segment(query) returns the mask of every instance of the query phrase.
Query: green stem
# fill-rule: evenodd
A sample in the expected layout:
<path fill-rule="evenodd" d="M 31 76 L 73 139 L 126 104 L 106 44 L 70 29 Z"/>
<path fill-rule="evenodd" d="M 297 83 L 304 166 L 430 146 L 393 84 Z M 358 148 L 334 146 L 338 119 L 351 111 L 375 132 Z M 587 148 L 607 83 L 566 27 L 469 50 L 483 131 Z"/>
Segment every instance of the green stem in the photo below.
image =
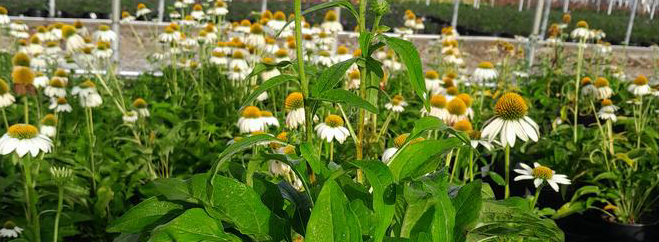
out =
<path fill-rule="evenodd" d="M 469 154 L 469 170 L 470 182 L 472 182 L 474 178 L 473 167 L 474 163 L 473 158 L 473 148 L 470 147 Z"/>
<path fill-rule="evenodd" d="M 40 221 L 37 210 L 36 206 L 37 198 L 35 187 L 36 185 L 34 180 L 33 182 L 32 172 L 32 168 L 30 158 L 28 153 L 21 161 L 24 165 L 26 196 L 28 199 L 26 202 L 29 215 L 29 220 L 32 224 L 34 230 L 35 242 L 41 242 L 40 225 Z"/>
<path fill-rule="evenodd" d="M 295 29 L 296 57 L 298 64 L 298 73 L 304 98 L 307 99 L 309 98 L 309 83 L 306 78 L 304 58 L 303 43 L 301 30 L 302 30 L 301 20 L 302 16 L 301 11 L 301 0 L 294 0 Z M 305 109 L 306 141 L 312 141 L 312 132 L 313 134 L 311 111 L 309 105 L 307 105 L 311 102 L 305 102 Z"/>
<path fill-rule="evenodd" d="M 24 97 L 24 112 L 25 124 L 29 124 L 29 106 L 28 97 L 26 94 Z"/>
<path fill-rule="evenodd" d="M 59 221 L 61 214 L 63 206 L 63 192 L 64 190 L 62 186 L 59 186 L 58 189 L 58 199 L 57 210 L 54 224 L 53 237 L 53 242 L 57 242 L 58 240 L 58 233 Z"/>
<path fill-rule="evenodd" d="M 536 189 L 534 197 L 532 201 L 531 202 L 531 208 L 535 208 L 535 206 L 537 202 L 540 195 L 541 191 L 544 186 L 544 183 L 537 187 Z"/>
<path fill-rule="evenodd" d="M 577 123 L 578 119 L 578 115 L 579 93 L 580 79 L 581 73 L 582 63 L 584 48 L 584 39 L 582 38 L 579 43 L 578 46 L 577 70 L 576 74 L 575 87 L 575 92 L 574 115 L 573 140 L 575 144 L 576 144 L 578 140 Z"/>
<path fill-rule="evenodd" d="M 391 120 L 393 115 L 393 112 L 390 112 L 385 121 L 383 125 L 374 142 L 378 142 L 381 137 L 386 131 Z"/>
<path fill-rule="evenodd" d="M 330 141 L 329 146 L 329 161 L 330 163 L 333 162 L 334 145 L 334 142 L 332 141 Z"/>
<path fill-rule="evenodd" d="M 612 124 L 611 120 L 607 120 L 606 122 L 608 133 L 609 149 L 611 154 L 614 155 L 615 153 L 613 143 L 613 135 Z"/>
<path fill-rule="evenodd" d="M 9 128 L 8 122 L 7 118 L 5 108 L 2 108 L 2 114 L 5 126 L 8 131 Z"/>
<path fill-rule="evenodd" d="M 505 148 L 505 191 L 504 198 L 508 198 L 510 194 L 510 181 L 509 177 L 510 169 L 510 146 L 508 143 Z"/>
<path fill-rule="evenodd" d="M 462 148 L 458 148 L 456 152 L 455 161 L 454 159 L 453 165 L 453 169 L 452 169 L 449 181 L 449 183 L 452 183 L 453 179 L 457 169 L 458 169 L 459 158 L 460 154 L 460 149 Z"/>
<path fill-rule="evenodd" d="M 92 185 L 92 193 L 95 193 L 96 189 L 96 176 L 95 169 L 94 150 L 95 142 L 93 130 L 93 125 L 92 112 L 91 107 L 87 107 L 85 111 L 88 129 L 89 148 L 90 162 L 90 166 Z"/>

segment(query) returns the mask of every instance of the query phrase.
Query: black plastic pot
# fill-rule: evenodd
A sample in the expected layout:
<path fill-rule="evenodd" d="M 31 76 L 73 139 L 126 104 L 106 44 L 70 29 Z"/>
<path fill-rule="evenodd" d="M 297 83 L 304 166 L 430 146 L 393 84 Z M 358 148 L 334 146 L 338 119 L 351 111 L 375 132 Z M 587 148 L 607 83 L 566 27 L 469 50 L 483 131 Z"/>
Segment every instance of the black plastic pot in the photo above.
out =
<path fill-rule="evenodd" d="M 659 241 L 659 223 L 647 224 L 629 225 L 606 221 L 602 218 L 601 214 L 595 211 L 588 211 L 582 214 L 576 214 L 560 219 L 556 220 L 557 225 L 564 231 L 566 237 L 566 241 L 571 242 L 611 241 L 612 242 L 654 242 Z"/>

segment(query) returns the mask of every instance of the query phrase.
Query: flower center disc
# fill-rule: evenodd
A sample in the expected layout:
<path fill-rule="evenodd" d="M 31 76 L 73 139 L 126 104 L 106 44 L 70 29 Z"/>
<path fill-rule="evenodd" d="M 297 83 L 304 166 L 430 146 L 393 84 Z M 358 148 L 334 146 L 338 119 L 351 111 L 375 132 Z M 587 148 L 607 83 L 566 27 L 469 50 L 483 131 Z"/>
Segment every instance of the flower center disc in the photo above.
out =
<path fill-rule="evenodd" d="M 648 82 L 647 78 L 643 75 L 638 76 L 634 81 L 634 84 L 639 86 L 644 85 L 646 85 Z"/>
<path fill-rule="evenodd" d="M 407 133 L 397 136 L 394 140 L 394 143 L 395 147 L 399 148 L 403 146 L 406 139 L 408 138 L 409 134 Z"/>
<path fill-rule="evenodd" d="M 506 93 L 499 99 L 495 105 L 494 110 L 495 108 L 495 114 L 506 120 L 514 120 L 523 118 L 526 114 L 528 108 L 525 102 L 521 96 L 515 93 Z"/>
<path fill-rule="evenodd" d="M 261 112 L 258 107 L 252 106 L 247 106 L 243 111 L 242 116 L 245 118 L 258 118 L 261 116 Z"/>
<path fill-rule="evenodd" d="M 285 105 L 287 109 L 292 110 L 300 108 L 302 108 L 304 104 L 303 101 L 303 97 L 302 93 L 298 92 L 294 92 L 290 94 L 289 95 L 285 101 Z"/>
<path fill-rule="evenodd" d="M 336 127 L 343 126 L 344 122 L 342 118 L 340 116 L 336 115 L 328 115 L 325 120 L 325 122 L 328 126 L 332 127 Z"/>
<path fill-rule="evenodd" d="M 454 98 L 448 103 L 447 108 L 450 114 L 459 115 L 464 115 L 466 111 L 467 107 L 463 100 L 459 98 Z"/>
<path fill-rule="evenodd" d="M 447 102 L 445 97 L 441 95 L 435 95 L 434 97 L 433 95 L 430 101 L 431 105 L 434 107 L 440 108 L 444 108 L 446 106 Z"/>
<path fill-rule="evenodd" d="M 553 176 L 553 172 L 550 168 L 543 166 L 539 166 L 532 169 L 532 176 L 536 178 L 539 178 L 547 180 L 552 178 Z"/>
<path fill-rule="evenodd" d="M 30 139 L 36 137 L 38 133 L 38 131 L 36 127 L 28 124 L 16 124 L 9 127 L 8 133 L 10 137 L 20 139 Z"/>

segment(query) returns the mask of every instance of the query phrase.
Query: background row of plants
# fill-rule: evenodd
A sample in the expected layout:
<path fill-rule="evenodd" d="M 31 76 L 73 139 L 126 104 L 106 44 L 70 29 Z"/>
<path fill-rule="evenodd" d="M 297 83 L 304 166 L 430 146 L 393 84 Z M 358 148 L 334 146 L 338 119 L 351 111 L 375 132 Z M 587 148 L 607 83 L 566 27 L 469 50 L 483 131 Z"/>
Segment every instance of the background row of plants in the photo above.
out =
<path fill-rule="evenodd" d="M 534 11 L 526 10 L 519 12 L 516 5 L 499 6 L 481 5 L 480 9 L 475 9 L 470 5 L 462 5 L 459 10 L 458 23 L 458 31 L 464 35 L 488 35 L 510 37 L 515 35 L 528 36 L 532 28 Z M 453 5 L 446 3 L 432 3 L 428 6 L 422 1 L 413 1 L 407 2 L 395 1 L 390 3 L 391 13 L 382 17 L 381 24 L 388 26 L 395 27 L 403 25 L 403 12 L 408 9 L 421 17 L 426 17 L 424 33 L 433 34 L 439 33 L 442 27 L 449 25 L 452 17 Z M 584 20 L 591 24 L 591 28 L 602 29 L 607 35 L 606 40 L 614 44 L 620 44 L 624 40 L 629 18 L 629 10 L 614 10 L 610 16 L 605 13 L 587 9 L 571 10 L 575 20 Z M 109 1 L 103 0 L 59 0 L 56 7 L 67 17 L 86 17 L 91 11 L 107 18 L 111 10 Z M 651 20 L 648 15 L 637 15 L 631 38 L 631 44 L 646 46 L 659 43 L 659 37 L 655 34 L 659 26 L 659 20 Z M 24 1 L 12 1 L 4 3 L 12 15 L 24 14 L 31 15 L 47 15 L 47 1 L 31 0 Z M 260 1 L 235 1 L 229 4 L 230 15 L 227 20 L 238 21 L 254 12 L 261 11 Z M 136 5 L 141 1 L 153 10 L 157 9 L 158 0 L 121 0 L 122 10 L 134 11 Z M 280 10 L 291 14 L 293 4 L 289 1 L 269 1 L 269 9 L 273 11 Z M 314 12 L 304 16 L 312 23 L 322 23 L 324 12 Z M 550 14 L 550 23 L 561 23 L 562 12 L 560 8 L 554 8 Z M 347 30 L 353 29 L 356 24 L 355 19 L 347 17 L 347 12 L 343 11 L 345 16 L 340 20 Z M 302 3 L 302 9 L 306 9 L 318 3 L 311 1 Z M 166 6 L 172 6 L 173 0 L 166 0 Z M 367 16 L 367 22 L 372 23 L 372 16 Z"/>

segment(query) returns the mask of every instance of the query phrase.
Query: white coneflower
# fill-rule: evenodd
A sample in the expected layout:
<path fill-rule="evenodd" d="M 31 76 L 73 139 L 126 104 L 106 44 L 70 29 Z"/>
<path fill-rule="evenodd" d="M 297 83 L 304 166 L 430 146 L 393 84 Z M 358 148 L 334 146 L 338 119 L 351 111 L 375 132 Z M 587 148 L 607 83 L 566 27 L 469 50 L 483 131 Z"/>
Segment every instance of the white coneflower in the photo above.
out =
<path fill-rule="evenodd" d="M 198 31 L 198 35 L 196 39 L 199 44 L 206 44 L 211 45 L 215 43 L 217 39 L 217 35 L 215 34 L 208 33 L 205 29 Z"/>
<path fill-rule="evenodd" d="M 138 18 L 143 16 L 147 17 L 146 16 L 151 13 L 151 11 L 150 9 L 146 7 L 146 5 L 142 3 L 138 3 L 137 8 L 136 15 Z"/>
<path fill-rule="evenodd" d="M 350 71 L 347 76 L 346 88 L 349 90 L 354 90 L 359 88 L 361 80 L 360 77 L 360 73 L 358 69 L 356 69 L 351 71 Z"/>
<path fill-rule="evenodd" d="M 35 35 L 41 42 L 46 42 L 51 41 L 51 38 L 50 33 L 45 26 L 38 26 Z"/>
<path fill-rule="evenodd" d="M 447 102 L 446 98 L 442 95 L 433 95 L 430 99 L 431 108 L 429 113 L 425 108 L 422 108 L 421 111 L 422 117 L 427 115 L 436 117 L 440 119 L 441 120 L 445 120 L 447 119 L 449 114 L 447 110 L 446 109 Z"/>
<path fill-rule="evenodd" d="M 129 23 L 136 20 L 137 19 L 133 16 L 127 11 L 122 11 L 121 18 L 120 22 L 123 23 Z"/>
<path fill-rule="evenodd" d="M 75 27 L 70 25 L 64 25 L 62 28 L 62 35 L 66 40 L 66 48 L 69 53 L 73 53 L 81 51 L 86 45 L 84 38 L 77 34 L 76 31 Z"/>
<path fill-rule="evenodd" d="M 404 111 L 404 107 L 406 107 L 408 105 L 406 101 L 405 103 L 403 96 L 401 95 L 395 95 L 390 101 L 389 103 L 385 104 L 385 108 L 390 111 L 396 113 L 401 113 Z"/>
<path fill-rule="evenodd" d="M 245 79 L 249 73 L 240 68 L 241 67 L 235 66 L 237 67 L 231 68 L 229 69 L 228 78 L 231 81 L 241 81 Z"/>
<path fill-rule="evenodd" d="M 279 50 L 279 46 L 277 44 L 275 39 L 274 38 L 266 37 L 265 40 L 266 40 L 266 44 L 264 48 L 264 52 L 267 54 L 271 55 L 275 55 L 275 53 Z"/>
<path fill-rule="evenodd" d="M 246 45 L 255 47 L 259 50 L 263 50 L 264 49 L 266 45 L 266 41 L 263 33 L 263 29 L 261 25 L 259 23 L 255 23 L 251 25 L 249 32 L 245 39 L 245 43 Z"/>
<path fill-rule="evenodd" d="M 382 155 L 382 162 L 383 162 L 388 165 L 393 157 L 396 153 L 405 143 L 409 135 L 410 134 L 406 133 L 404 134 L 398 135 L 398 136 L 394 138 L 394 147 L 389 148 L 385 149 L 385 150 Z M 414 140 L 410 141 L 410 143 L 417 142 L 415 138 Z"/>
<path fill-rule="evenodd" d="M 238 25 L 234 27 L 234 31 L 238 32 L 239 33 L 249 33 L 251 28 L 252 24 L 249 20 L 245 19 L 241 20 L 243 21 L 240 21 L 239 25 Z"/>
<path fill-rule="evenodd" d="M 54 114 L 47 114 L 41 121 L 40 133 L 48 137 L 55 137 L 56 133 L 56 128 L 57 120 Z"/>
<path fill-rule="evenodd" d="M 417 30 L 421 30 L 425 29 L 425 24 L 424 26 L 423 20 L 422 18 L 418 18 L 415 20 L 415 24 L 413 28 L 413 29 Z"/>
<path fill-rule="evenodd" d="M 22 233 L 23 229 L 24 228 L 17 227 L 15 223 L 11 221 L 6 221 L 0 231 L 0 238 L 17 238 Z M 0 25 L 2 25 L 2 16 L 0 13 Z M 0 7 L 0 11 L 2 11 L 3 7 Z M 7 20 L 8 22 L 8 17 Z"/>
<path fill-rule="evenodd" d="M 598 96 L 598 92 L 596 87 L 592 84 L 592 80 L 588 77 L 583 77 L 581 81 L 581 96 L 586 97 L 592 97 L 596 98 Z"/>
<path fill-rule="evenodd" d="M 615 122 L 617 121 L 617 117 L 615 113 L 618 109 L 618 107 L 614 105 L 610 99 L 605 99 L 601 101 L 601 107 L 597 115 L 600 119 L 609 120 L 613 121 L 611 122 Z"/>
<path fill-rule="evenodd" d="M 10 23 L 10 19 L 8 15 L 8 12 L 6 8 L 2 6 L 0 6 L 0 26 L 4 26 L 9 24 Z"/>
<path fill-rule="evenodd" d="M 315 128 L 316 133 L 319 137 L 327 142 L 331 142 L 336 139 L 341 145 L 350 135 L 348 129 L 344 127 L 344 121 L 340 116 L 331 114 L 326 117 L 324 122 L 319 124 Z"/>
<path fill-rule="evenodd" d="M 177 20 L 181 18 L 183 16 L 177 11 L 171 11 L 169 14 L 170 19 L 175 20 Z"/>
<path fill-rule="evenodd" d="M 63 38 L 63 32 L 62 30 L 65 25 L 62 23 L 56 23 L 53 25 L 49 26 L 51 35 L 52 38 L 48 40 L 53 41 L 57 41 Z"/>
<path fill-rule="evenodd" d="M 483 84 L 485 82 L 489 81 L 494 80 L 498 77 L 498 73 L 491 62 L 481 62 L 472 75 L 477 85 Z"/>
<path fill-rule="evenodd" d="M 184 8 L 188 6 L 183 2 L 179 0 L 176 0 L 174 3 L 174 7 L 178 9 Z"/>
<path fill-rule="evenodd" d="M 46 70 L 49 68 L 48 61 L 48 57 L 41 55 L 35 55 L 33 59 L 32 59 L 30 63 L 30 67 L 35 70 Z"/>
<path fill-rule="evenodd" d="M 416 24 L 416 16 L 411 10 L 407 10 L 405 11 L 404 20 L 404 26 L 409 28 L 413 28 Z"/>
<path fill-rule="evenodd" d="M 44 92 L 45 95 L 52 98 L 65 97 L 66 95 L 65 83 L 60 79 L 56 78 L 52 78 L 52 79 L 49 84 L 45 89 Z"/>
<path fill-rule="evenodd" d="M 95 41 L 100 42 L 112 42 L 116 41 L 117 37 L 117 34 L 113 31 L 111 30 L 109 26 L 105 25 L 100 25 L 98 29 L 93 35 Z"/>
<path fill-rule="evenodd" d="M 588 24 L 587 22 L 582 20 L 578 22 L 576 28 L 572 31 L 570 35 L 572 39 L 583 40 L 585 41 L 593 37 L 592 33 L 589 29 Z"/>
<path fill-rule="evenodd" d="M 220 51 L 213 51 L 211 56 L 209 60 L 210 62 L 211 63 L 219 66 L 226 67 L 227 67 L 228 63 L 228 58 L 227 58 L 225 53 Z"/>
<path fill-rule="evenodd" d="M 175 31 L 173 27 L 169 26 L 166 26 L 164 32 L 159 35 L 158 40 L 162 43 L 174 43 L 178 42 L 180 38 L 180 34 Z"/>
<path fill-rule="evenodd" d="M 273 14 L 274 18 L 269 21 L 268 20 L 267 27 L 272 31 L 271 35 L 273 35 L 283 28 L 285 26 L 286 22 L 286 16 L 283 12 L 279 11 L 278 11 Z M 284 37 L 288 37 L 286 36 L 281 36 Z"/>
<path fill-rule="evenodd" d="M 594 85 L 596 87 L 597 91 L 597 99 L 606 99 L 610 98 L 613 94 L 613 90 L 609 87 L 609 82 L 606 78 L 602 77 L 598 77 L 595 82 Z"/>
<path fill-rule="evenodd" d="M 313 61 L 314 64 L 325 67 L 328 67 L 334 64 L 332 57 L 329 51 L 328 51 L 322 50 L 324 51 L 320 51 Z"/>
<path fill-rule="evenodd" d="M 605 42 L 601 43 L 598 43 L 597 46 L 596 51 L 601 55 L 607 55 L 611 53 L 612 52 L 612 48 L 609 42 Z"/>
<path fill-rule="evenodd" d="M 468 134 L 470 138 L 470 142 L 471 146 L 475 149 L 481 146 L 485 147 L 488 151 L 493 149 L 493 141 L 488 140 L 490 139 L 485 139 L 481 137 L 481 132 L 477 130 L 471 130 Z"/>
<path fill-rule="evenodd" d="M 142 117 L 149 117 L 150 115 L 150 113 L 147 107 L 147 103 L 144 99 L 140 98 L 138 98 L 134 100 L 133 105 L 134 108 L 137 109 L 138 115 Z"/>
<path fill-rule="evenodd" d="M 111 48 L 109 43 L 105 42 L 98 42 L 95 49 L 92 52 L 93 56 L 99 59 L 108 59 L 113 56 L 113 51 Z"/>
<path fill-rule="evenodd" d="M 193 27 L 197 25 L 197 23 L 192 16 L 188 15 L 185 16 L 185 17 L 178 22 L 178 24 L 182 26 Z"/>
<path fill-rule="evenodd" d="M 304 101 L 303 94 L 299 92 L 293 92 L 286 97 L 285 104 L 286 110 L 290 110 L 286 118 L 286 124 L 289 129 L 296 129 L 299 125 L 303 125 L 305 122 L 305 118 Z"/>
<path fill-rule="evenodd" d="M 44 50 L 44 48 L 41 44 L 41 42 L 39 38 L 35 35 L 34 35 L 30 37 L 29 42 L 26 48 L 26 52 L 30 55 L 32 56 L 36 56 L 42 54 Z"/>
<path fill-rule="evenodd" d="M 272 126 L 279 127 L 279 122 L 277 118 L 275 117 L 274 116 L 272 112 L 263 110 L 260 113 L 261 117 L 260 117 L 265 125 L 268 126 Z"/>
<path fill-rule="evenodd" d="M 394 72 L 402 69 L 402 64 L 395 59 L 396 56 L 393 50 L 389 50 L 385 59 L 383 62 L 383 66 Z"/>
<path fill-rule="evenodd" d="M 51 56 L 51 57 L 55 57 L 59 55 L 62 51 L 62 50 L 58 42 L 51 41 L 46 43 L 46 47 L 44 50 L 45 54 Z"/>
<path fill-rule="evenodd" d="M 239 68 L 242 70 L 247 70 L 249 67 L 247 62 L 244 58 L 245 53 L 244 55 L 243 51 L 234 51 L 231 59 L 229 63 L 229 69 L 238 68 Z"/>
<path fill-rule="evenodd" d="M 594 29 L 596 30 L 591 30 L 591 34 L 592 38 L 596 40 L 596 41 L 600 41 L 600 40 L 605 38 L 606 37 L 606 33 L 603 30 L 599 29 Z"/>
<path fill-rule="evenodd" d="M 466 112 L 466 116 L 470 119 L 472 119 L 474 116 L 474 112 L 472 108 L 473 100 L 470 95 L 469 95 L 465 93 L 461 93 L 456 96 L 456 98 L 458 98 L 462 100 L 466 106 L 467 107 Z"/>
<path fill-rule="evenodd" d="M 336 12 L 332 10 L 328 10 L 325 15 L 324 20 L 325 21 L 321 24 L 321 28 L 325 31 L 331 33 L 336 33 L 342 31 L 343 31 L 343 27 L 339 21 L 338 20 Z"/>
<path fill-rule="evenodd" d="M 275 67 L 271 66 L 267 66 L 265 71 L 262 72 L 260 76 L 263 81 L 266 81 L 274 77 L 281 75 L 281 72 Z M 267 65 L 273 65 L 275 64 L 274 59 L 267 57 L 266 57 L 262 59 L 262 62 Z"/>
<path fill-rule="evenodd" d="M 195 4 L 190 14 L 195 20 L 202 20 L 205 18 L 205 14 L 203 10 L 203 8 L 201 4 Z"/>
<path fill-rule="evenodd" d="M 439 78 L 439 73 L 433 70 L 430 70 L 425 72 L 425 80 L 426 88 L 431 94 L 436 95 L 444 91 L 444 89 L 442 85 L 443 83 Z"/>
<path fill-rule="evenodd" d="M 68 77 L 69 75 L 68 71 L 63 69 L 57 69 L 54 74 L 52 78 L 52 80 L 57 80 L 62 82 L 63 84 L 64 82 L 64 86 L 68 85 L 69 79 Z M 48 83 L 49 85 L 50 81 L 48 81 Z"/>
<path fill-rule="evenodd" d="M 52 98 L 51 100 L 51 104 L 49 107 L 49 109 L 54 110 L 55 113 L 66 112 L 71 112 L 72 110 L 72 108 L 65 97 L 60 97 L 58 98 Z"/>
<path fill-rule="evenodd" d="M 450 50 L 444 55 L 443 60 L 443 61 L 449 64 L 460 66 L 463 64 L 464 64 L 464 60 L 456 54 L 454 50 Z"/>
<path fill-rule="evenodd" d="M 467 107 L 463 100 L 459 98 L 454 98 L 448 102 L 446 108 L 449 114 L 445 120 L 445 121 L 448 125 L 452 125 L 461 120 L 467 119 Z"/>
<path fill-rule="evenodd" d="M 50 81 L 48 77 L 46 76 L 41 72 L 36 72 L 35 75 L 37 76 L 35 76 L 33 84 L 35 88 L 39 88 L 46 87 L 49 83 Z"/>
<path fill-rule="evenodd" d="M 410 35 L 414 33 L 414 30 L 411 28 L 406 27 L 402 27 L 400 28 L 394 28 L 394 32 L 395 34 L 399 34 L 403 39 L 407 39 L 406 35 Z"/>
<path fill-rule="evenodd" d="M 277 176 L 281 176 L 287 179 L 288 179 L 289 175 L 291 174 L 292 170 L 290 166 L 282 162 L 275 160 L 270 160 L 269 163 L 269 170 L 273 175 Z M 285 146 L 277 148 L 277 153 L 282 154 L 295 154 L 295 147 L 290 145 Z M 286 135 L 286 132 L 281 133 Z M 277 136 L 279 138 L 281 134 Z"/>
<path fill-rule="evenodd" d="M 347 47 L 343 45 L 342 45 L 337 48 L 336 54 L 334 57 L 334 63 L 337 63 L 342 62 L 348 60 L 352 58 L 352 55 Z"/>
<path fill-rule="evenodd" d="M 454 86 L 453 79 L 448 78 L 444 78 L 445 96 L 447 101 L 450 101 L 454 99 L 459 93 L 458 87 Z"/>
<path fill-rule="evenodd" d="M 46 136 L 39 133 L 37 127 L 27 124 L 15 124 L 10 126 L 7 132 L 0 139 L 0 154 L 5 155 L 15 152 L 20 157 L 22 157 L 29 152 L 32 157 L 37 157 L 41 152 L 46 153 L 50 152 L 52 147 L 52 141 Z"/>
<path fill-rule="evenodd" d="M 199 45 L 199 43 L 193 38 L 186 38 L 188 37 L 184 34 L 181 34 L 179 42 L 179 45 L 184 48 L 183 49 L 185 52 L 192 53 L 196 52 Z"/>
<path fill-rule="evenodd" d="M 188 5 L 195 4 L 195 0 L 183 0 L 183 2 L 186 6 Z"/>
<path fill-rule="evenodd" d="M 518 164 L 524 169 L 515 169 L 513 170 L 521 175 L 515 177 L 513 181 L 528 180 L 534 180 L 534 184 L 537 189 L 545 180 L 557 193 L 559 190 L 558 184 L 564 184 L 568 185 L 572 183 L 571 182 L 566 175 L 558 174 L 554 171 L 547 167 L 543 166 L 536 162 L 534 162 L 534 169 L 523 163 Z"/>
<path fill-rule="evenodd" d="M 508 146 L 513 147 L 517 138 L 519 138 L 524 141 L 532 140 L 537 141 L 539 137 L 539 127 L 532 119 L 527 116 L 528 108 L 523 98 L 519 95 L 515 93 L 506 93 L 500 97 L 494 108 L 495 116 L 486 122 L 483 129 L 482 136 L 487 138 L 491 141 L 495 139 L 498 135 L 502 146 Z"/>
<path fill-rule="evenodd" d="M 10 88 L 9 86 L 4 79 L 0 78 L 0 108 L 4 108 L 9 106 L 15 102 L 15 98 L 14 97 L 10 92 Z"/>
<path fill-rule="evenodd" d="M 264 122 L 261 118 L 261 112 L 258 107 L 252 106 L 248 106 L 243 109 L 242 114 L 237 123 L 238 127 L 239 127 L 240 133 L 249 133 L 257 131 L 264 131 L 266 127 Z"/>
<path fill-rule="evenodd" d="M 226 3 L 220 0 L 216 1 L 213 9 L 212 10 L 212 14 L 218 16 L 223 16 L 227 15 L 229 11 L 228 10 Z"/>
<path fill-rule="evenodd" d="M 643 96 L 652 93 L 652 89 L 648 84 L 648 80 L 644 75 L 640 75 L 632 82 L 634 83 L 629 84 L 628 88 L 627 90 L 631 93 L 636 96 Z"/>
<path fill-rule="evenodd" d="M 287 49 L 281 48 L 275 52 L 275 62 L 279 63 L 280 62 L 286 61 L 290 61 L 289 53 Z"/>
<path fill-rule="evenodd" d="M 123 122 L 129 124 L 135 123 L 136 122 L 138 118 L 138 114 L 134 111 L 127 111 L 122 117 Z"/>
<path fill-rule="evenodd" d="M 73 87 L 72 91 L 72 95 L 78 95 L 80 102 L 81 107 L 95 107 L 99 106 L 103 103 L 102 98 L 95 87 L 95 84 L 91 80 L 87 80 L 78 86 Z"/>

